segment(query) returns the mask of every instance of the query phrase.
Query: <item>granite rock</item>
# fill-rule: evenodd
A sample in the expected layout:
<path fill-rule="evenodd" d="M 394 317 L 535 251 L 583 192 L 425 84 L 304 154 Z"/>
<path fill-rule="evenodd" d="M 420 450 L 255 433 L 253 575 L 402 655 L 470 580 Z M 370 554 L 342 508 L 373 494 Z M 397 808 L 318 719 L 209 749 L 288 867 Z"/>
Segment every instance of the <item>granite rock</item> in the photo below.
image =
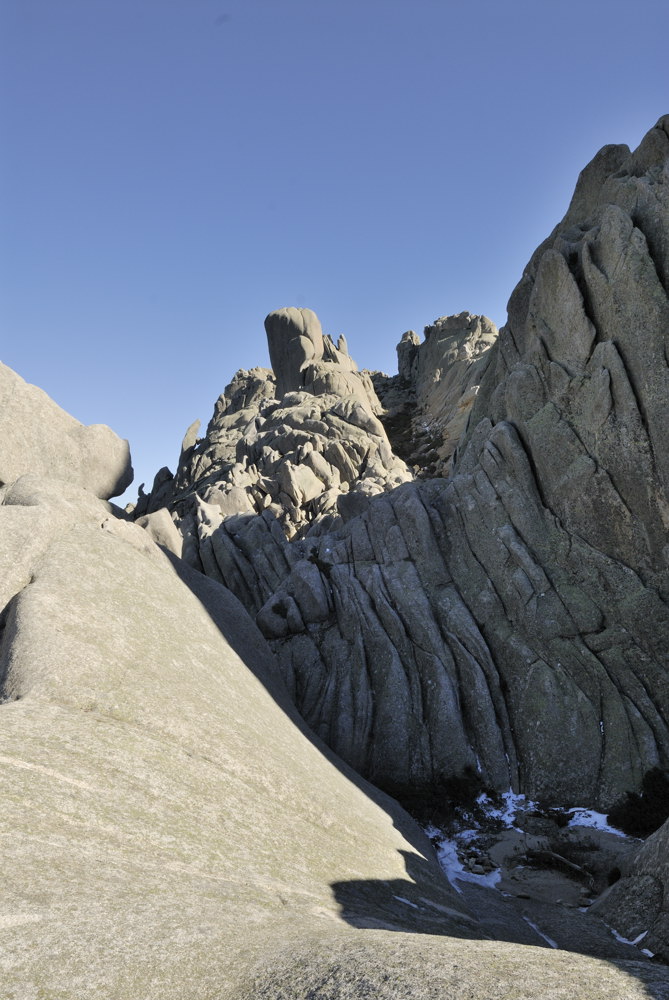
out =
<path fill-rule="evenodd" d="M 85 426 L 64 411 L 42 390 L 27 383 L 7 366 L 0 364 L 0 434 L 3 444 L 0 454 L 0 483 L 10 483 L 27 473 L 59 478 L 83 487 L 104 500 L 122 494 L 131 483 L 133 476 L 128 442 L 119 438 L 109 427 L 99 424 Z"/>
<path fill-rule="evenodd" d="M 270 641 L 295 702 L 313 729 L 358 771 L 388 787 L 431 785 L 472 766 L 490 785 L 568 804 L 578 801 L 606 808 L 654 766 L 669 764 L 669 690 L 666 673 L 669 638 L 669 493 L 667 329 L 668 126 L 665 118 L 632 154 L 624 147 L 607 147 L 581 175 L 568 214 L 533 256 L 509 304 L 509 320 L 497 339 L 490 323 L 469 314 L 437 321 L 423 345 L 407 337 L 404 350 L 417 350 L 402 377 L 439 418 L 464 385 L 476 386 L 464 431 L 451 459 L 451 477 L 415 483 L 381 475 L 394 467 L 378 428 L 353 401 L 288 392 L 238 444 L 247 461 L 235 471 L 240 487 L 262 456 L 263 510 L 224 517 L 203 504 L 183 520 L 196 543 L 192 561 L 236 592 Z M 430 381 L 437 356 L 444 359 L 443 378 Z M 377 441 L 377 460 L 362 442 Z M 339 478 L 324 475 L 323 459 Z M 305 519 L 300 511 L 311 506 L 315 516 Z M 314 474 L 294 473 L 302 463 Z M 324 484 L 318 497 L 313 476 Z"/>

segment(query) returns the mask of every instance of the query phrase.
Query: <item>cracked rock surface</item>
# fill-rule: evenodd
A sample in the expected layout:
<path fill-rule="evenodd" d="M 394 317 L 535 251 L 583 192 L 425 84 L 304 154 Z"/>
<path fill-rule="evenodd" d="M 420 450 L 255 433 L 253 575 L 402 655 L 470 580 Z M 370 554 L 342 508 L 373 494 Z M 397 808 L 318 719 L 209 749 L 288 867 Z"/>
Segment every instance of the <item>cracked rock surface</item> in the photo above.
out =
<path fill-rule="evenodd" d="M 145 1000 L 344 998 L 513 1000 L 669 1000 L 667 972 L 573 906 L 550 909 L 527 880 L 507 883 L 515 901 L 473 885 L 460 894 L 444 877 L 428 839 L 395 801 L 363 780 L 420 793 L 470 768 L 479 782 L 545 799 L 606 807 L 652 766 L 669 764 L 668 383 L 669 119 L 663 119 L 635 151 L 607 146 L 583 172 L 566 218 L 534 255 L 510 302 L 509 321 L 496 340 L 476 317 L 439 321 L 426 341 L 462 368 L 419 389 L 421 345 L 408 337 L 399 353 L 402 384 L 384 389 L 428 397 L 451 477 L 416 479 L 390 445 L 371 378 L 357 369 L 342 338 L 334 345 L 308 310 L 281 309 L 266 321 L 275 371 L 240 372 L 219 400 L 205 437 L 188 428 L 176 476 L 162 469 L 128 521 L 106 500 L 127 474 L 128 450 L 101 431 L 104 448 L 80 446 L 90 436 L 42 394 L 16 384 L 3 398 L 26 422 L 8 422 L 0 496 L 0 779 L 2 986 L 10 1000 Z M 669 957 L 669 824 L 621 863 L 621 879 L 591 908 L 623 937 Z M 455 451 L 447 428 L 468 384 L 470 416 Z M 486 874 L 485 856 L 470 854 L 469 871 Z"/>
<path fill-rule="evenodd" d="M 637 787 L 645 770 L 669 763 L 669 546 L 669 400 L 668 335 L 669 204 L 667 119 L 649 132 L 634 154 L 622 146 L 605 147 L 583 171 L 566 217 L 533 256 L 510 301 L 508 323 L 497 338 L 481 319 L 467 314 L 437 323 L 423 346 L 408 336 L 400 346 L 401 378 L 425 389 L 431 346 L 440 343 L 454 364 L 474 365 L 478 388 L 448 478 L 415 482 L 390 452 L 381 424 L 357 398 L 289 389 L 279 402 L 268 398 L 270 377 L 242 373 L 223 397 L 206 438 L 183 452 L 178 483 L 198 496 L 177 511 L 186 558 L 237 593 L 271 643 L 299 711 L 320 736 L 360 772 L 386 786 L 431 783 L 471 765 L 496 789 L 512 787 L 558 802 L 583 801 L 606 809 L 623 791 Z M 303 374 L 321 350 L 314 314 L 282 309 L 276 322 L 310 342 L 289 364 Z M 237 408 L 237 398 L 253 401 L 248 412 Z"/>

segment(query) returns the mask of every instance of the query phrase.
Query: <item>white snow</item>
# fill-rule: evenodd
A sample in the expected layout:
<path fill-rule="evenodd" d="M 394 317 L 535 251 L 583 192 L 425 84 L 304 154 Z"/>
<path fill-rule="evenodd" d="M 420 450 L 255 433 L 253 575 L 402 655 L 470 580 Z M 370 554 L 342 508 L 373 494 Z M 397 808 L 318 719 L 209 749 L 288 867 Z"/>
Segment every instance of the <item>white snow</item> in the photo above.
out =
<path fill-rule="evenodd" d="M 543 939 L 549 944 L 549 946 L 555 949 L 558 949 L 558 946 L 556 942 L 541 931 L 539 927 L 526 916 L 523 916 L 523 918 L 528 925 Z"/>
<path fill-rule="evenodd" d="M 497 869 L 485 874 L 479 875 L 466 870 L 458 856 L 457 850 L 459 843 L 466 844 L 478 833 L 474 830 L 466 830 L 451 839 L 446 839 L 438 845 L 436 849 L 439 862 L 450 883 L 460 894 L 462 891 L 457 882 L 467 882 L 494 889 L 501 879 L 501 872 Z M 442 832 L 430 825 L 426 830 L 427 835 L 431 837 L 440 836 Z"/>
<path fill-rule="evenodd" d="M 403 897 L 397 895 L 393 895 L 393 898 L 408 905 L 413 908 L 420 909 L 418 905 L 407 899 Z"/>
<path fill-rule="evenodd" d="M 569 827 L 588 827 L 593 828 L 622 837 L 626 836 L 623 832 L 609 825 L 606 816 L 603 814 L 587 808 L 576 807 L 572 810 L 568 810 L 574 812 L 574 818 L 568 823 Z"/>
<path fill-rule="evenodd" d="M 519 809 L 524 808 L 530 808 L 534 806 L 533 802 L 527 800 L 526 796 L 522 794 L 517 794 L 510 790 L 502 795 L 504 806 L 503 810 L 497 810 L 490 813 L 502 821 L 508 829 L 517 829 L 514 825 L 514 820 Z"/>
<path fill-rule="evenodd" d="M 476 874 L 464 868 L 457 851 L 477 840 L 482 830 L 473 827 L 463 828 L 448 838 L 442 830 L 430 825 L 426 830 L 428 836 L 438 841 L 436 851 L 441 866 L 452 885 L 457 891 L 462 892 L 457 882 L 467 882 L 494 889 L 503 877 L 499 868 L 485 874 Z M 478 796 L 476 803 L 488 820 L 503 824 L 504 828 L 522 832 L 515 824 L 516 817 L 519 812 L 528 812 L 538 808 L 536 803 L 525 796 L 510 790 L 500 796 L 501 804 L 497 803 L 484 793 Z M 575 807 L 571 809 L 564 809 L 566 813 L 575 813 L 569 823 L 569 827 L 590 827 L 625 838 L 622 832 L 608 825 L 605 815 L 589 808 Z M 461 819 L 472 821 L 472 817 L 465 814 Z M 485 821 L 482 825 L 485 830 Z"/>
<path fill-rule="evenodd" d="M 644 931 L 634 939 L 628 939 L 619 934 L 613 927 L 609 926 L 609 929 L 614 938 L 621 943 L 634 946 L 638 945 L 647 935 L 648 931 Z M 648 957 L 652 958 L 654 957 L 654 953 L 645 948 L 640 948 L 639 950 Z"/>

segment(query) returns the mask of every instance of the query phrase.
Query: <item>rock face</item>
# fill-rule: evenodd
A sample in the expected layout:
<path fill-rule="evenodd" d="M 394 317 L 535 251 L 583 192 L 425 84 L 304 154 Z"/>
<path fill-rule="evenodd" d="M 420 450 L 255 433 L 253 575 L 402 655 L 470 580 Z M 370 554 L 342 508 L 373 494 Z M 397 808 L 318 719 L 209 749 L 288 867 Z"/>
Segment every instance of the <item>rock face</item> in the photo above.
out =
<path fill-rule="evenodd" d="M 439 319 L 425 329 L 425 339 L 422 343 L 413 330 L 405 333 L 397 346 L 398 362 L 398 376 L 390 378 L 379 373 L 373 374 L 373 382 L 384 407 L 381 417 L 394 449 L 411 466 L 420 478 L 449 475 L 451 459 L 466 424 L 471 408 L 490 357 L 490 350 L 498 335 L 497 327 L 486 317 L 464 313 Z"/>
<path fill-rule="evenodd" d="M 590 1000 L 667 998 L 661 974 L 648 963 L 615 959 L 605 961 L 554 951 L 535 934 L 531 945 L 491 940 L 440 871 L 428 840 L 396 803 L 362 781 L 310 734 L 289 700 L 264 640 L 240 604 L 227 590 L 161 550 L 141 527 L 115 517 L 113 508 L 74 482 L 26 474 L 0 490 L 0 762 L 2 858 L 2 993 L 13 1000 L 32 1000 L 36 997 L 189 1000 L 328 996 L 338 1000 L 364 993 L 394 1000 L 452 995 L 466 989 L 469 997 L 563 998 L 565 979 L 574 977 L 570 996 Z"/>
<path fill-rule="evenodd" d="M 247 955 L 282 947 L 300 927 L 311 934 L 320 923 L 325 935 L 351 924 L 472 936 L 477 926 L 440 874 L 428 842 L 396 804 L 375 792 L 314 744 L 285 694 L 265 642 L 235 598 L 223 588 L 163 554 L 140 527 L 115 518 L 107 506 L 76 486 L 26 475 L 5 489 L 0 515 L 3 593 L 0 656 L 0 781 L 2 785 L 3 889 L 0 914 L 3 930 L 3 994 L 21 999 L 38 995 L 122 997 L 199 997 L 210 989 L 222 996 Z"/>
<path fill-rule="evenodd" d="M 508 691 L 506 699 L 515 717 L 515 742 L 527 785 L 537 793 L 597 793 L 602 804 L 610 803 L 619 787 L 636 788 L 643 772 L 656 764 L 666 767 L 669 756 L 668 721 L 669 578 L 667 556 L 669 453 L 665 431 L 669 398 L 667 351 L 669 324 L 669 118 L 650 131 L 634 154 L 625 147 L 606 147 L 582 173 L 567 215 L 533 257 L 509 303 L 509 317 L 482 382 L 464 438 L 457 449 L 452 487 L 463 513 L 453 519 L 451 568 L 459 567 L 458 586 L 480 627 Z M 579 763 L 567 762 L 555 750 L 572 733 Z M 544 777 L 562 768 L 561 780 Z"/>
<path fill-rule="evenodd" d="M 381 429 L 353 397 L 310 396 L 289 390 L 280 402 L 264 402 L 248 421 L 220 403 L 218 422 L 239 420 L 234 465 L 225 473 L 224 498 L 203 491 L 202 471 L 215 465 L 215 425 L 189 453 L 198 471 L 181 475 L 184 489 L 198 492 L 197 510 L 180 510 L 185 558 L 236 592 L 270 641 L 296 704 L 309 724 L 360 773 L 388 787 L 434 783 L 471 765 L 492 785 L 566 803 L 582 801 L 606 808 L 653 766 L 669 764 L 669 688 L 668 461 L 669 373 L 667 368 L 669 207 L 667 122 L 665 118 L 632 154 L 626 147 L 606 147 L 583 172 L 566 217 L 534 255 L 510 301 L 508 323 L 497 339 L 490 322 L 467 314 L 436 322 L 423 345 L 409 334 L 400 345 L 401 382 L 385 388 L 384 401 L 410 390 L 441 427 L 442 462 L 448 460 L 454 411 L 471 408 L 467 426 L 452 458 L 452 478 L 414 483 L 394 465 Z M 268 329 L 311 344 L 289 361 L 304 374 L 320 349 L 314 316 L 283 309 Z"/>
<path fill-rule="evenodd" d="M 7 366 L 0 364 L 0 436 L 3 442 L 0 452 L 0 483 L 9 483 L 26 473 L 39 474 L 74 482 L 103 499 L 121 495 L 131 483 L 133 478 L 128 442 L 119 438 L 105 425 L 84 426 L 61 409 L 40 389 L 27 383 Z"/>
<path fill-rule="evenodd" d="M 627 940 L 638 941 L 640 946 L 669 963 L 669 820 L 642 845 L 633 862 L 606 894 L 595 904 L 594 911 Z"/>

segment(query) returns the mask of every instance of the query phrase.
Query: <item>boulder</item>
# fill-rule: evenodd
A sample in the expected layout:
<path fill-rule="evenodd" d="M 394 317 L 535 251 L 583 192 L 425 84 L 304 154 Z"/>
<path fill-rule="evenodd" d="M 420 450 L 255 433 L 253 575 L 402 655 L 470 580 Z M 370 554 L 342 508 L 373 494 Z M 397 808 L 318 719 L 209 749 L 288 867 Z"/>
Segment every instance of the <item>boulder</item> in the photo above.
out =
<path fill-rule="evenodd" d="M 85 426 L 64 411 L 40 389 L 27 383 L 8 367 L 0 363 L 0 436 L 3 443 L 0 455 L 0 483 L 10 483 L 27 473 L 59 478 L 82 487 L 99 497 L 106 499 L 122 494 L 132 482 L 133 473 L 128 442 L 121 439 L 107 426 L 99 424 Z"/>
<path fill-rule="evenodd" d="M 287 307 L 272 312 L 264 319 L 271 364 L 277 380 L 277 398 L 282 399 L 286 392 L 294 391 L 303 387 L 302 370 L 305 365 L 314 361 L 319 362 L 323 357 L 323 335 L 321 325 L 316 315 L 312 310 Z"/>
<path fill-rule="evenodd" d="M 331 338 L 323 333 L 318 317 L 312 310 L 288 307 L 271 312 L 265 320 L 270 357 L 276 378 L 276 391 L 278 399 L 282 400 L 286 393 L 297 390 L 305 390 L 313 395 L 332 394 L 340 396 L 353 396 L 372 413 L 381 411 L 370 378 L 359 371 L 349 353 L 346 339 L 341 336 L 336 347 Z"/>

